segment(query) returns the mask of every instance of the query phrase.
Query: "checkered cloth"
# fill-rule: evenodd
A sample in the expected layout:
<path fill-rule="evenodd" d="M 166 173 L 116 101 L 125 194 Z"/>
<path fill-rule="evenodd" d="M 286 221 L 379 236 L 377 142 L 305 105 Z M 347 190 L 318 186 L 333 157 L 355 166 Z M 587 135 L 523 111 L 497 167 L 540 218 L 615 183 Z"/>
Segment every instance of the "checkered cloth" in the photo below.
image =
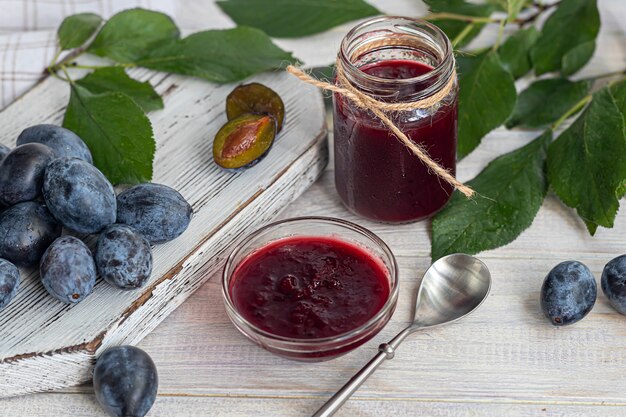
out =
<path fill-rule="evenodd" d="M 44 70 L 49 64 L 56 52 L 56 30 L 65 16 L 83 12 L 94 12 L 106 18 L 121 10 L 136 7 L 141 7 L 164 12 L 176 18 L 176 0 L 0 0 L 0 110 L 30 88 L 43 76 Z"/>

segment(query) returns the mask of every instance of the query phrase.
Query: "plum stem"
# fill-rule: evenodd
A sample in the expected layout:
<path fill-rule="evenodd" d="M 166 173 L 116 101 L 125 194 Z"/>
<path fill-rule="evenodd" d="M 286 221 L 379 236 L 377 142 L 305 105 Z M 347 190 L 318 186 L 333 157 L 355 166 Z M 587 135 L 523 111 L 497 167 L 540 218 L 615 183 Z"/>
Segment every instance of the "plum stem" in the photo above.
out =
<path fill-rule="evenodd" d="M 536 12 L 523 19 L 519 18 L 513 20 L 513 24 L 514 23 L 518 24 L 520 28 L 530 23 L 532 23 L 536 20 L 546 11 L 558 6 L 562 1 L 558 1 L 550 4 L 545 4 L 538 2 L 534 2 L 533 5 L 537 10 Z"/>
<path fill-rule="evenodd" d="M 595 81 L 600 79 L 614 77 L 619 75 L 626 76 L 626 69 L 622 69 L 622 70 L 601 74 L 596 75 L 584 78 L 583 80 L 588 81 Z M 610 83 L 611 84 L 621 81 L 621 78 Z"/>
<path fill-rule="evenodd" d="M 50 65 L 46 69 L 48 73 L 56 78 L 60 79 L 67 82 L 71 82 L 70 78 L 65 79 L 56 73 L 60 70 L 67 74 L 67 72 L 62 70 L 65 68 L 66 64 L 75 59 L 86 52 L 84 49 L 77 49 L 73 51 L 68 54 L 60 61 L 56 62 L 60 56 L 63 51 L 59 49 L 55 55 Z"/>
<path fill-rule="evenodd" d="M 566 111 L 551 127 L 553 131 L 557 129 L 562 123 L 570 117 L 575 114 L 579 111 L 591 101 L 593 95 L 589 94 L 584 97 Z"/>
<path fill-rule="evenodd" d="M 470 23 L 469 25 L 465 26 L 465 28 L 452 40 L 452 44 L 454 48 L 455 47 L 474 29 L 475 25 L 474 23 Z"/>
<path fill-rule="evenodd" d="M 465 15 L 461 14 L 444 12 L 438 13 L 431 13 L 423 17 L 426 20 L 455 20 L 464 21 L 468 23 L 498 23 L 502 20 L 500 19 L 489 17 L 477 16 Z"/>
<path fill-rule="evenodd" d="M 66 79 L 66 81 L 70 83 L 70 84 L 74 84 L 74 82 L 71 78 L 69 74 L 65 65 L 61 65 L 60 68 L 65 75 Z"/>
<path fill-rule="evenodd" d="M 509 21 L 507 17 L 503 18 L 495 18 L 488 16 L 476 16 L 444 12 L 431 13 L 423 17 L 426 20 L 457 20 L 466 22 L 470 24 L 483 23 L 497 23 L 503 25 L 511 23 L 516 24 L 522 27 L 537 20 L 544 12 L 558 6 L 562 1 L 558 1 L 550 4 L 545 4 L 534 2 L 532 4 L 537 10 L 530 15 L 524 18 L 517 18 Z"/>
<path fill-rule="evenodd" d="M 135 64 L 131 63 L 118 63 L 111 65 L 91 65 L 77 64 L 79 63 L 75 61 L 68 64 L 68 67 L 72 68 L 81 69 L 88 69 L 95 70 L 103 68 L 108 68 L 114 66 L 114 67 L 131 68 L 136 66 Z"/>
<path fill-rule="evenodd" d="M 584 97 L 567 110 L 551 127 L 552 131 L 556 129 L 566 120 L 575 114 L 587 105 L 592 99 L 592 94 L 590 93 Z M 626 80 L 626 69 L 618 71 L 602 74 L 582 79 L 588 81 L 593 81 L 604 78 L 614 77 L 618 75 L 622 75 L 622 77 L 615 79 L 604 85 L 607 86 L 611 86 L 619 82 Z"/>
<path fill-rule="evenodd" d="M 48 67 L 48 68 L 52 68 L 56 63 L 62 52 L 62 48 L 58 48 L 55 54 Z"/>
<path fill-rule="evenodd" d="M 501 43 L 503 37 L 504 31 L 506 25 L 506 21 L 502 20 L 499 26 L 498 35 L 497 33 L 497 38 L 492 48 L 492 51 L 497 51 Z"/>

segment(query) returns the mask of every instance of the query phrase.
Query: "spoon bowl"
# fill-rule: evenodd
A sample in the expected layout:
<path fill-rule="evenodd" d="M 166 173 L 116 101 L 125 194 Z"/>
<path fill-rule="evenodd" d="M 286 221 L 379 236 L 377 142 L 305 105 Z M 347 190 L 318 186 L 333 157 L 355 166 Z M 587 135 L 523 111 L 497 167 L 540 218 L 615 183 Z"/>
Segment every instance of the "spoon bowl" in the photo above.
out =
<path fill-rule="evenodd" d="M 458 320 L 472 313 L 484 302 L 489 293 L 491 285 L 491 274 L 483 262 L 473 256 L 458 253 L 446 256 L 441 258 L 431 265 L 424 275 L 417 293 L 413 322 L 390 341 L 379 346 L 379 353 L 314 414 L 313 417 L 328 417 L 333 415 L 350 397 L 369 376 L 387 359 L 393 359 L 395 351 L 404 339 L 411 334 L 421 329 L 444 325 Z"/>
<path fill-rule="evenodd" d="M 484 263 L 475 257 L 465 254 L 458 253 L 449 255 L 441 258 L 431 265 L 425 274 L 421 282 L 416 299 L 413 323 L 410 327 L 414 330 L 446 324 L 461 319 L 477 309 L 485 300 L 490 290 L 491 282 L 490 272 Z"/>

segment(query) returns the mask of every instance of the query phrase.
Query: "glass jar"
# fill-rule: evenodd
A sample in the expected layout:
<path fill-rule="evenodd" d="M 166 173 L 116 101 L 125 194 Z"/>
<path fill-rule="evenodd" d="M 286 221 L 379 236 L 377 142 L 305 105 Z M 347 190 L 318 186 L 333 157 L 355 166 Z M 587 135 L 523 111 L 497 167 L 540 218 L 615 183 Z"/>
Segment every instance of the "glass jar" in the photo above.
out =
<path fill-rule="evenodd" d="M 334 125 L 335 181 L 337 190 L 344 204 L 357 215 L 376 221 L 395 223 L 418 221 L 432 216 L 446 204 L 453 191 L 453 187 L 433 173 L 409 150 L 397 138 L 373 113 L 359 109 L 349 99 L 334 93 Z M 439 28 L 423 20 L 400 17 L 379 17 L 367 21 L 353 28 L 342 41 L 338 57 L 346 78 L 352 85 L 377 100 L 389 103 L 401 103 L 422 100 L 442 90 L 455 75 L 455 61 L 450 41 Z M 391 118 L 410 140 L 422 146 L 435 161 L 455 175 L 456 163 L 458 81 L 454 79 L 454 87 L 444 99 L 429 108 L 392 113 Z"/>

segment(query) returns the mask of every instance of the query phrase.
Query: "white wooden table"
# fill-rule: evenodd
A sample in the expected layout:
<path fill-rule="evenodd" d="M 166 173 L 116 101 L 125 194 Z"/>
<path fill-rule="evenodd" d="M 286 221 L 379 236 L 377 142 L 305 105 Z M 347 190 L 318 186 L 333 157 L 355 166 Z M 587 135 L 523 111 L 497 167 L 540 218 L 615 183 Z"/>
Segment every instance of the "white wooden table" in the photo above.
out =
<path fill-rule="evenodd" d="M 509 246 L 479 255 L 491 269 L 494 281 L 491 294 L 483 307 L 461 323 L 415 335 L 404 343 L 393 360 L 384 364 L 343 408 L 340 416 L 626 416 L 626 318 L 612 310 L 601 293 L 592 314 L 576 325 L 558 329 L 549 325 L 539 310 L 539 292 L 543 277 L 557 263 L 568 258 L 585 262 L 599 279 L 604 263 L 626 251 L 626 212 L 619 213 L 614 230 L 600 229 L 595 238 L 589 237 L 581 221 L 550 194 L 531 228 Z M 372 341 L 344 357 L 325 363 L 303 364 L 278 358 L 248 342 L 229 322 L 221 300 L 219 276 L 213 277 L 140 344 L 157 363 L 160 378 L 159 397 L 149 417 L 239 416 L 307 416 L 315 410 L 376 352 L 376 346 L 400 330 L 408 322 L 414 293 L 429 262 L 429 223 L 398 226 L 381 225 L 357 219 L 343 208 L 334 189 L 332 162 L 324 176 L 280 217 L 310 215 L 334 216 L 357 222 L 374 231 L 389 244 L 397 257 L 400 268 L 401 291 L 397 311 L 388 326 Z M 104 416 L 88 385 L 61 391 L 0 400 L 0 417 Z M 580 76 L 609 72 L 626 67 L 626 3 L 622 0 L 601 0 L 603 26 L 596 55 Z M 523 145 L 536 135 L 531 132 L 509 132 L 502 129 L 490 134 L 481 146 L 458 166 L 461 180 L 472 178 L 495 156 Z M 283 40 L 278 42 L 312 64 L 330 63 L 346 26 L 306 40 Z M 387 13 L 421 16 L 425 8 L 416 0 L 372 1 Z M 204 2 L 186 2 L 189 27 L 227 26 L 227 18 L 211 9 L 214 21 L 204 23 L 194 16 Z"/>

